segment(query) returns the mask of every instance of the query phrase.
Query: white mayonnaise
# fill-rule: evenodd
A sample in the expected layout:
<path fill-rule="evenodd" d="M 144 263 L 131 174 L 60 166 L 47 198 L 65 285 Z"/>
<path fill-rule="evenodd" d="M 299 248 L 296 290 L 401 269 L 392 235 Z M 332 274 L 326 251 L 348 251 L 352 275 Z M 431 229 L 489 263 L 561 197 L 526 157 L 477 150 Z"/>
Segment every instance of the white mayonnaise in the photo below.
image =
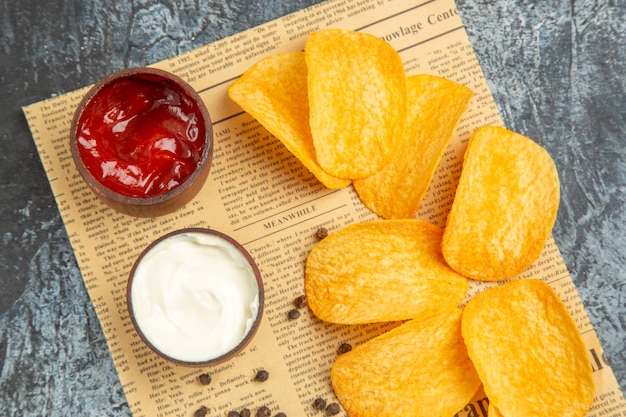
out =
<path fill-rule="evenodd" d="M 183 361 L 196 362 L 214 359 L 228 352 L 239 344 L 250 330 L 257 316 L 259 307 L 259 290 L 253 270 L 244 256 L 229 242 L 217 236 L 198 232 L 192 232 L 172 236 L 158 243 L 144 256 L 135 270 L 131 290 L 131 301 L 135 319 L 140 330 L 153 346 L 167 356 Z"/>

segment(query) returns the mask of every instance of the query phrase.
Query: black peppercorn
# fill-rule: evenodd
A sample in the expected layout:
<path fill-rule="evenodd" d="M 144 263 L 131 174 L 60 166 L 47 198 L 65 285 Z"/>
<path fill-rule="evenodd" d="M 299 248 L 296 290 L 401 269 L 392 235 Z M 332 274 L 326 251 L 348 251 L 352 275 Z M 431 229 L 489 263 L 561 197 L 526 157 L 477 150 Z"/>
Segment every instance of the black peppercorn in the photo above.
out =
<path fill-rule="evenodd" d="M 198 379 L 202 385 L 209 385 L 211 382 L 211 376 L 208 374 L 204 373 L 200 375 L 199 375 Z"/>
<path fill-rule="evenodd" d="M 228 417 L 240 417 L 240 413 L 234 410 L 228 413 Z"/>
<path fill-rule="evenodd" d="M 337 403 L 332 403 L 328 405 L 326 409 L 328 415 L 334 415 L 338 414 L 341 410 L 339 404 Z"/>
<path fill-rule="evenodd" d="M 294 300 L 294 304 L 296 308 L 301 309 L 306 307 L 307 305 L 306 295 L 301 295 Z"/>
<path fill-rule="evenodd" d="M 243 408 L 240 413 L 240 417 L 250 417 L 251 415 L 251 411 L 247 408 Z"/>
<path fill-rule="evenodd" d="M 293 320 L 298 318 L 300 317 L 300 313 L 297 309 L 293 309 L 288 312 L 288 316 L 289 320 Z"/>
<path fill-rule="evenodd" d="M 316 398 L 313 403 L 313 407 L 318 410 L 322 410 L 325 409 L 327 404 L 325 399 L 321 398 Z"/>
<path fill-rule="evenodd" d="M 321 240 L 327 237 L 329 233 L 327 229 L 323 227 L 319 229 L 318 229 L 315 235 L 318 240 Z"/>
<path fill-rule="evenodd" d="M 194 417 L 204 417 L 208 414 L 209 410 L 206 406 L 203 406 L 194 412 Z"/>
<path fill-rule="evenodd" d="M 258 409 L 257 413 L 257 417 L 270 417 L 271 415 L 271 410 L 266 406 L 262 406 Z"/>
<path fill-rule="evenodd" d="M 352 346 L 350 344 L 346 343 L 342 343 L 339 347 L 338 349 L 338 353 L 341 354 L 347 353 L 348 352 L 352 350 Z"/>
<path fill-rule="evenodd" d="M 255 380 L 261 382 L 268 380 L 269 376 L 269 372 L 265 370 L 262 369 L 258 371 L 255 377 Z"/>
<path fill-rule="evenodd" d="M 284 412 L 280 412 L 278 413 L 273 417 L 286 417 L 286 414 Z"/>

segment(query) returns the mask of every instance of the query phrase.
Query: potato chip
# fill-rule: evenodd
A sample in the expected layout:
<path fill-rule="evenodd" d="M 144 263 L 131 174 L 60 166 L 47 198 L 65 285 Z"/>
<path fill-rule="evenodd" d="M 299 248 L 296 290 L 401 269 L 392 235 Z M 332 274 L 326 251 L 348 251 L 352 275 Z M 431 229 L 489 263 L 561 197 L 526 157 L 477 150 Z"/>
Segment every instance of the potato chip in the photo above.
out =
<path fill-rule="evenodd" d="M 396 151 L 406 119 L 407 88 L 405 71 L 400 56 L 388 43 L 373 35 L 340 29 L 326 29 L 310 34 L 304 47 L 308 73 L 308 89 L 310 108 L 310 125 L 318 163 L 324 170 L 336 177 L 354 179 L 367 177 L 380 169 L 389 162 Z"/>
<path fill-rule="evenodd" d="M 499 410 L 493 404 L 489 404 L 488 413 L 488 417 L 503 417 L 503 416 Z"/>
<path fill-rule="evenodd" d="M 471 89 L 455 82 L 432 75 L 417 75 L 408 78 L 408 124 L 395 157 L 382 169 L 369 177 L 355 181 L 353 184 L 359 196 L 366 206 L 383 218 L 412 218 L 417 214 L 421 201 L 429 186 L 438 164 L 452 137 L 459 120 L 466 110 L 473 95 Z"/>
<path fill-rule="evenodd" d="M 465 154 L 463 169 L 444 233 L 442 248 L 445 259 L 452 268 L 469 278 L 486 281 L 496 281 L 510 278 L 524 271 L 539 257 L 550 234 L 556 218 L 559 202 L 559 180 L 554 161 L 544 149 L 529 138 L 501 127 L 489 126 L 478 129 L 472 136 Z"/>
<path fill-rule="evenodd" d="M 548 284 L 536 279 L 518 279 L 484 291 L 470 300 L 464 309 L 462 317 L 462 332 L 469 354 L 483 383 L 485 392 L 493 406 L 497 407 L 502 416 L 584 416 L 591 405 L 595 393 L 591 367 L 587 351 L 575 323 L 569 314 L 564 304 Z"/>
<path fill-rule="evenodd" d="M 338 399 L 350 417 L 374 416 L 383 417 L 413 416 L 417 417 L 452 416 L 469 402 L 480 387 L 480 381 L 470 360 L 460 332 L 460 311 L 458 308 L 444 312 L 411 320 L 337 357 L 331 371 L 332 385 Z"/>
<path fill-rule="evenodd" d="M 436 226 L 420 220 L 378 220 L 350 225 L 335 232 L 316 244 L 307 259 L 305 269 L 305 288 L 308 305 L 318 318 L 332 323 L 353 324 L 402 320 L 419 316 L 429 312 L 456 307 L 464 300 L 468 286 L 468 280 L 454 272 L 443 260 L 440 247 L 442 230 Z"/>
<path fill-rule="evenodd" d="M 228 91 L 230 98 L 264 126 L 268 131 L 280 140 L 291 153 L 295 155 L 310 172 L 323 184 L 328 188 L 337 189 L 351 184 L 349 180 L 334 177 L 325 172 L 317 162 L 309 125 L 309 111 L 307 87 L 307 70 L 303 51 L 276 54 L 263 58 L 250 68 L 237 80 L 231 85 Z"/>

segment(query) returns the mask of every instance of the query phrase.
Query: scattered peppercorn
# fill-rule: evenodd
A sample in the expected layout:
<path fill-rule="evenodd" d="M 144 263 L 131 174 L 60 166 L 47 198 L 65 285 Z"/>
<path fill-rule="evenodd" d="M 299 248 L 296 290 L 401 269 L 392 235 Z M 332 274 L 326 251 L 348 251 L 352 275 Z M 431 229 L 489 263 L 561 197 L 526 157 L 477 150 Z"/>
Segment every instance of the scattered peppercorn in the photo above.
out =
<path fill-rule="evenodd" d="M 271 415 L 271 410 L 266 406 L 262 406 L 258 409 L 257 413 L 257 417 L 270 417 Z"/>
<path fill-rule="evenodd" d="M 296 308 L 301 309 L 307 307 L 307 302 L 306 297 L 305 295 L 301 295 L 294 300 L 294 304 Z"/>
<path fill-rule="evenodd" d="M 251 411 L 247 408 L 243 408 L 240 413 L 240 417 L 250 417 L 251 415 Z"/>
<path fill-rule="evenodd" d="M 298 318 L 300 317 L 300 313 L 297 309 L 293 309 L 288 312 L 288 316 L 289 320 L 293 320 Z"/>
<path fill-rule="evenodd" d="M 319 229 L 318 229 L 315 235 L 318 240 L 321 240 L 327 237 L 329 233 L 327 229 L 323 227 Z"/>
<path fill-rule="evenodd" d="M 328 405 L 326 409 L 328 415 L 334 415 L 338 414 L 341 410 L 339 404 L 337 403 L 332 403 Z"/>
<path fill-rule="evenodd" d="M 199 375 L 198 379 L 202 385 L 209 385 L 211 382 L 211 377 L 209 374 L 205 373 L 204 373 L 200 375 Z"/>
<path fill-rule="evenodd" d="M 228 417 L 240 417 L 240 413 L 234 410 L 233 410 L 228 413 Z"/>
<path fill-rule="evenodd" d="M 273 417 L 286 417 L 286 414 L 284 412 L 280 412 L 278 413 Z"/>
<path fill-rule="evenodd" d="M 261 382 L 268 380 L 269 376 L 269 372 L 265 370 L 262 369 L 258 371 L 255 377 L 255 380 Z"/>
<path fill-rule="evenodd" d="M 343 343 L 339 346 L 338 351 L 339 354 L 343 354 L 348 352 L 352 350 L 352 346 L 348 343 Z"/>
<path fill-rule="evenodd" d="M 194 416 L 195 417 L 204 417 L 208 414 L 209 410 L 206 406 L 202 406 L 197 410 L 195 411 Z"/>
<path fill-rule="evenodd" d="M 316 398 L 313 403 L 313 407 L 318 410 L 322 410 L 326 408 L 327 403 L 325 399 L 321 398 Z"/>

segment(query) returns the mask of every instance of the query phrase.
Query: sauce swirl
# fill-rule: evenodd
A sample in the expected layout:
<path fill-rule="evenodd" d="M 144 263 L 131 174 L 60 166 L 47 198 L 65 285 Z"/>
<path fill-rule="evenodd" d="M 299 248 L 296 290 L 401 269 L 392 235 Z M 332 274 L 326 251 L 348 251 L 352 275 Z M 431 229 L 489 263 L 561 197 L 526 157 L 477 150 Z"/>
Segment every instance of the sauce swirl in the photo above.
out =
<path fill-rule="evenodd" d="M 104 86 L 87 104 L 77 124 L 77 141 L 80 154 L 86 167 L 96 179 L 111 190 L 130 197 L 152 197 L 166 193 L 185 181 L 192 173 L 201 159 L 205 143 L 205 124 L 196 103 L 182 91 L 178 91 L 165 83 L 134 76 L 120 79 Z"/>
<path fill-rule="evenodd" d="M 190 362 L 199 362 L 220 357 L 235 348 L 251 330 L 259 313 L 260 300 L 259 291 L 254 272 L 245 257 L 230 243 L 219 237 L 203 233 L 189 232 L 164 239 L 149 250 L 136 267 L 131 284 L 131 300 L 134 317 L 145 338 L 162 353 L 174 359 Z"/>

